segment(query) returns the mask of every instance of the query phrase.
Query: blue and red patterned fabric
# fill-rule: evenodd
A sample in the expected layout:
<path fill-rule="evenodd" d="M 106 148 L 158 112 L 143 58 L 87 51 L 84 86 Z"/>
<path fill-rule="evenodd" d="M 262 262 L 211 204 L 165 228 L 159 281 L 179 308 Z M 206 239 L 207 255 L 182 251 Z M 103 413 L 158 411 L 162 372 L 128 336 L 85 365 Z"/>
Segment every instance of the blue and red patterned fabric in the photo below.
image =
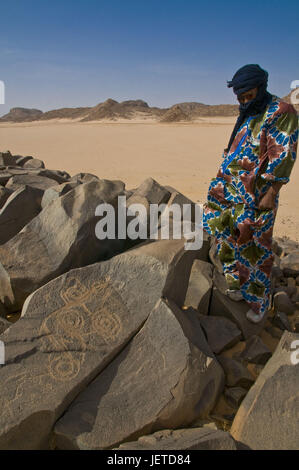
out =
<path fill-rule="evenodd" d="M 215 178 L 211 181 L 208 192 L 207 201 L 204 205 L 203 226 L 205 231 L 217 238 L 217 252 L 222 263 L 227 283 L 229 289 L 240 289 L 244 299 L 256 314 L 263 316 L 269 308 L 271 289 L 271 274 L 274 258 L 272 247 L 273 228 L 279 201 L 279 193 L 276 197 L 274 209 L 262 210 L 258 208 L 259 202 L 273 182 L 288 183 L 292 169 L 296 159 L 298 139 L 298 116 L 295 108 L 272 94 L 272 99 L 262 114 L 248 117 L 238 131 L 228 152 L 225 150 L 222 155 L 222 163 Z"/>

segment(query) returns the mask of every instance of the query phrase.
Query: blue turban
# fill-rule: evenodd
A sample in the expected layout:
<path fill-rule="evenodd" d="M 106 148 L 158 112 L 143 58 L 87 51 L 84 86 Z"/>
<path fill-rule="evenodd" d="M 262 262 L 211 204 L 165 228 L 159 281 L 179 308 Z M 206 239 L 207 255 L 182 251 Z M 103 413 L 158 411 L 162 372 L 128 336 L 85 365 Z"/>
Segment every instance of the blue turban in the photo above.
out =
<path fill-rule="evenodd" d="M 238 130 L 244 121 L 248 116 L 257 115 L 264 111 L 267 105 L 272 100 L 272 95 L 267 91 L 268 77 L 268 72 L 264 70 L 257 64 L 249 64 L 242 67 L 236 72 L 231 81 L 227 81 L 227 86 L 233 88 L 234 93 L 238 96 L 243 93 L 257 87 L 258 91 L 256 97 L 250 101 L 239 105 L 239 115 L 231 136 L 227 149 L 229 150 L 231 145 Z"/>
<path fill-rule="evenodd" d="M 239 95 L 253 88 L 263 85 L 263 89 L 267 87 L 268 79 L 268 72 L 264 70 L 257 64 L 249 64 L 242 67 L 236 72 L 231 81 L 227 81 L 227 87 L 233 87 L 233 90 L 236 95 Z"/>

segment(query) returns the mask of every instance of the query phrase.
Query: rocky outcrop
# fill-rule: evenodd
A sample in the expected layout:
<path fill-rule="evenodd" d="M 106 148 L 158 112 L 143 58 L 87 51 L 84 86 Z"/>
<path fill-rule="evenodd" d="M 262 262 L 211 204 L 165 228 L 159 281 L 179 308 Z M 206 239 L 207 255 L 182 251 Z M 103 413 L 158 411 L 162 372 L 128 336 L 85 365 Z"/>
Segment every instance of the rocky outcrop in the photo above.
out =
<path fill-rule="evenodd" d="M 8 151 L 0 153 L 0 331 L 1 362 L 0 371 L 0 449 L 7 449 L 91 449 L 180 448 L 184 449 L 277 448 L 296 448 L 294 438 L 297 434 L 297 351 L 299 320 L 299 274 L 297 268 L 298 244 L 285 238 L 273 240 L 275 260 L 272 272 L 272 308 L 261 323 L 253 324 L 246 319 L 246 301 L 235 302 L 226 296 L 226 283 L 218 257 L 214 238 L 204 233 L 198 248 L 186 249 L 186 242 L 194 230 L 199 207 L 174 188 L 148 178 L 135 189 L 126 189 L 124 182 L 103 180 L 92 174 L 82 173 L 72 176 L 65 171 L 46 169 L 43 161 L 31 156 L 13 155 Z M 188 234 L 181 231 L 178 239 L 171 227 L 175 215 L 168 210 L 174 205 L 180 210 L 178 219 L 179 229 L 189 225 Z M 143 219 L 136 220 L 134 212 L 125 213 L 136 202 L 144 208 Z M 151 227 L 151 208 L 158 205 L 162 209 Z M 115 228 L 114 238 L 105 236 L 107 221 Z M 169 218 L 169 238 L 162 237 L 166 214 Z M 111 210 L 110 219 L 97 208 L 102 203 Z M 135 104 L 127 101 L 126 106 L 133 109 Z M 144 103 L 138 103 L 139 108 L 147 109 Z"/>
<path fill-rule="evenodd" d="M 26 299 L 20 320 L 10 327 L 6 335 L 0 337 L 6 344 L 6 363 L 0 370 L 0 399 L 1 403 L 0 428 L 0 448 L 48 448 L 51 429 L 55 422 L 65 411 L 77 394 L 98 374 L 104 369 L 142 327 L 157 301 L 163 296 L 178 295 L 171 285 L 171 281 L 178 276 L 180 278 L 186 268 L 183 261 L 175 263 L 172 258 L 168 263 L 138 249 L 116 256 L 111 260 L 72 270 L 43 286 Z M 217 368 L 215 390 L 217 394 L 217 380 L 222 377 L 222 373 L 215 361 L 211 368 Z M 185 293 L 182 286 L 182 298 Z M 166 367 L 165 376 L 169 373 Z M 162 332 L 161 341 L 165 336 Z"/>
<path fill-rule="evenodd" d="M 111 182 L 104 180 L 99 180 L 83 184 L 78 186 L 63 196 L 56 199 L 46 207 L 14 237 L 0 247 L 0 262 L 9 276 L 14 298 L 12 303 L 6 300 L 6 292 L 2 293 L 2 302 L 8 310 L 13 311 L 20 309 L 27 296 L 35 290 L 50 280 L 75 267 L 84 266 L 105 258 L 109 254 L 119 251 L 123 241 L 113 240 L 100 240 L 96 237 L 95 230 L 96 221 L 95 210 L 98 205 L 103 202 L 116 204 L 118 195 L 123 191 L 124 186 L 123 182 Z"/>
<path fill-rule="evenodd" d="M 12 238 L 41 211 L 41 200 L 43 191 L 35 187 L 25 186 L 14 191 L 6 201 L 4 206 L 0 210 L 0 246 Z"/>
<path fill-rule="evenodd" d="M 209 348 L 196 318 L 188 318 L 172 302 L 168 305 L 161 300 L 153 310 L 142 328 L 127 347 L 118 356 L 74 402 L 70 408 L 56 424 L 54 432 L 57 448 L 92 449 L 110 448 L 125 440 L 129 440 L 162 428 L 174 428 L 192 423 L 196 418 L 206 416 L 213 407 L 223 387 L 223 372 Z M 118 426 L 114 427 L 117 419 Z"/>

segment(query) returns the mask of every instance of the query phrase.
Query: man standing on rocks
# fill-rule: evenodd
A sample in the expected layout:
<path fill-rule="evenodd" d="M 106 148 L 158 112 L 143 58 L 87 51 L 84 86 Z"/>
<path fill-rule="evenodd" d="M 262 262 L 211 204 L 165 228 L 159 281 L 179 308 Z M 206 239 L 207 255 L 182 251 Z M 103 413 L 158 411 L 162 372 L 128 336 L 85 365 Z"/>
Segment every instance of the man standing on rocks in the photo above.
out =
<path fill-rule="evenodd" d="M 232 299 L 237 301 L 243 299 L 248 303 L 250 308 L 247 313 L 247 319 L 257 324 L 262 319 L 270 307 L 271 273 L 274 257 L 272 250 L 273 227 L 278 207 L 280 187 L 288 182 L 296 157 L 298 138 L 298 116 L 294 107 L 267 91 L 268 73 L 255 63 L 244 66 L 237 71 L 227 86 L 232 87 L 239 101 L 239 115 L 231 136 L 228 146 L 223 152 L 221 165 L 215 178 L 211 181 L 208 192 L 207 201 L 204 205 L 203 224 L 204 229 L 216 238 L 218 255 L 221 261 L 228 288 L 226 294 Z"/>

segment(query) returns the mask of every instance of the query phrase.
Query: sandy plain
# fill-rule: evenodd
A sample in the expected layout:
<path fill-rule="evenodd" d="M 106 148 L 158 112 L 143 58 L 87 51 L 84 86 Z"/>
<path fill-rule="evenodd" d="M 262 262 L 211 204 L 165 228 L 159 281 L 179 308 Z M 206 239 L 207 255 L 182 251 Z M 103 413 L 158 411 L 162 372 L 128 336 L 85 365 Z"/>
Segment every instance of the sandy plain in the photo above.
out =
<path fill-rule="evenodd" d="M 10 150 L 12 154 L 31 155 L 44 161 L 47 168 L 65 170 L 72 175 L 81 172 L 88 172 L 107 179 L 119 179 L 125 182 L 127 189 L 135 188 L 145 179 L 150 176 L 163 185 L 171 185 L 194 201 L 201 203 L 205 201 L 210 179 L 215 176 L 221 161 L 221 154 L 229 139 L 236 117 L 213 117 L 203 118 L 191 123 L 158 123 L 151 119 L 145 119 L 137 116 L 132 120 L 84 122 L 65 120 L 40 121 L 24 123 L 0 123 L 0 151 Z M 299 164 L 296 160 L 289 183 L 281 189 L 279 207 L 274 228 L 274 236 L 286 236 L 299 242 Z"/>

